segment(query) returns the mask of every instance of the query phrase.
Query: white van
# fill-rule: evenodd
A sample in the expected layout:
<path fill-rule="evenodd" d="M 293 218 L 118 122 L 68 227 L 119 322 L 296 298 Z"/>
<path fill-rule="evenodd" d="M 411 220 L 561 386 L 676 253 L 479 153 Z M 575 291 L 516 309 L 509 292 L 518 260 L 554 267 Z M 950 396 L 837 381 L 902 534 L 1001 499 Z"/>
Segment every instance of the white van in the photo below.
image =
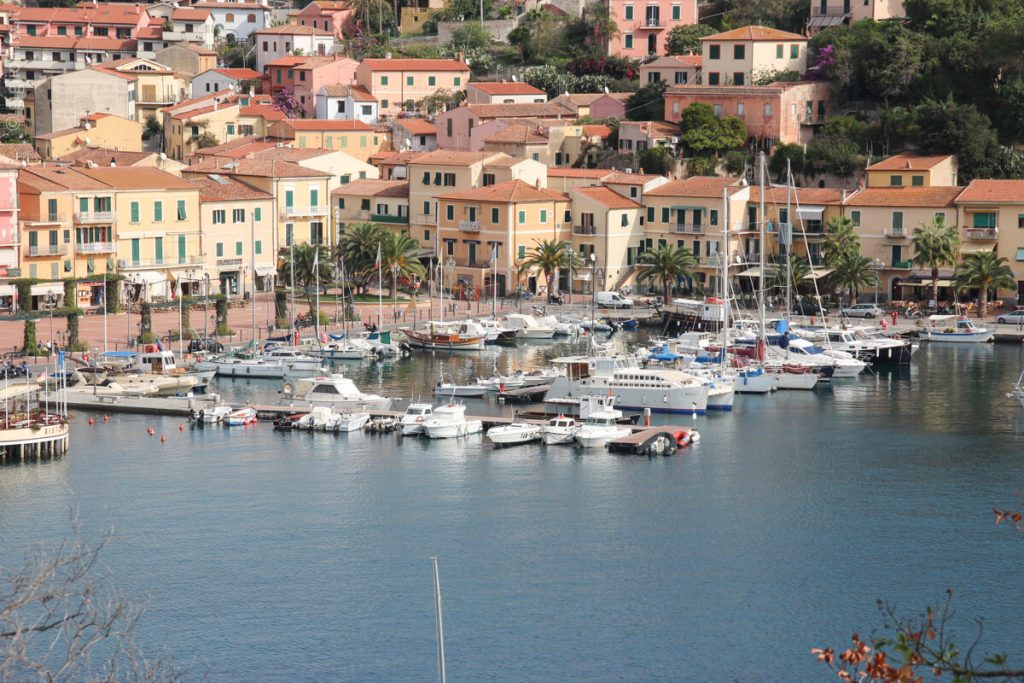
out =
<path fill-rule="evenodd" d="M 632 299 L 622 297 L 618 292 L 610 291 L 600 291 L 596 293 L 596 302 L 598 306 L 609 308 L 631 308 L 635 305 Z"/>

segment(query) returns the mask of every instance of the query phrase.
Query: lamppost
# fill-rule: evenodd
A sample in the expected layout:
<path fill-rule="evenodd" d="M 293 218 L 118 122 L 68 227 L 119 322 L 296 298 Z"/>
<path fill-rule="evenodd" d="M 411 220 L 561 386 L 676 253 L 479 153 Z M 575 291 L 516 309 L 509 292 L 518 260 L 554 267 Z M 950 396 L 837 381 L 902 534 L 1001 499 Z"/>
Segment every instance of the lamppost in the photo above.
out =
<path fill-rule="evenodd" d="M 49 324 L 50 346 L 50 351 L 51 355 L 55 344 L 53 329 L 53 310 L 56 305 L 58 295 L 51 293 L 49 293 L 44 296 L 44 300 L 49 312 Z"/>
<path fill-rule="evenodd" d="M 881 259 L 875 258 L 870 264 L 871 269 L 875 272 L 875 300 L 874 302 L 877 308 L 878 301 L 880 278 L 880 273 L 886 264 Z"/>
<path fill-rule="evenodd" d="M 589 257 L 591 272 L 591 336 L 593 333 L 593 321 L 596 310 L 596 296 L 597 288 L 596 284 L 597 276 L 597 260 L 596 253 L 590 252 Z"/>
<path fill-rule="evenodd" d="M 571 245 L 567 247 L 566 251 L 568 262 L 568 303 L 571 311 L 572 304 L 573 284 L 573 278 L 572 267 L 575 253 Z"/>
<path fill-rule="evenodd" d="M 448 275 L 449 289 L 453 294 L 453 300 L 452 305 L 454 310 L 454 283 L 456 263 L 454 257 L 450 256 L 445 260 L 444 265 L 445 269 Z M 442 307 L 444 304 L 444 291 L 443 282 L 442 280 L 441 295 Z M 454 317 L 455 312 L 453 309 L 452 313 Z"/>

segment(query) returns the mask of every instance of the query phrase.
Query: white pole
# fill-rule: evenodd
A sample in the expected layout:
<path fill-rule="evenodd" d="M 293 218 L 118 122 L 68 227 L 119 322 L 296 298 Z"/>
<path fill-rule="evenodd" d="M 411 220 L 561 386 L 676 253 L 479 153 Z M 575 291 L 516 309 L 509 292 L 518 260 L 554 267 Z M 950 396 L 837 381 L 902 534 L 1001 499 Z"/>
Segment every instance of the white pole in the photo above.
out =
<path fill-rule="evenodd" d="M 758 296 L 759 308 L 760 341 L 766 347 L 767 343 L 766 336 L 765 300 L 766 290 L 766 254 L 765 195 L 766 190 L 765 179 L 765 156 L 762 151 L 759 156 L 760 213 L 759 218 L 759 252 L 760 284 Z"/>
<path fill-rule="evenodd" d="M 253 351 L 256 351 L 256 276 L 255 243 L 255 212 L 250 210 L 250 224 L 251 228 L 250 235 L 250 248 L 252 272 L 252 286 L 251 290 L 252 306 L 252 337 Z"/>
<path fill-rule="evenodd" d="M 182 300 L 183 296 L 183 288 L 181 282 L 181 275 L 176 280 L 177 293 L 179 306 L 179 358 L 184 359 L 183 340 L 184 336 L 183 323 L 183 304 Z"/>
<path fill-rule="evenodd" d="M 446 683 L 445 657 L 444 650 L 443 616 L 440 587 L 438 562 L 436 557 L 432 557 L 434 576 L 434 588 L 437 644 L 438 668 L 439 683 Z"/>
<path fill-rule="evenodd" d="M 314 269 L 315 275 L 315 308 L 316 310 L 314 324 L 314 329 L 318 346 L 320 343 L 319 321 L 320 305 L 320 300 L 319 263 L 319 245 L 315 245 Z"/>
<path fill-rule="evenodd" d="M 382 309 L 382 278 L 383 266 L 380 243 L 378 243 L 377 261 L 378 279 L 378 331 L 382 328 L 383 324 Z"/>
<path fill-rule="evenodd" d="M 107 352 L 108 348 L 107 316 L 107 295 L 106 278 L 104 284 L 101 290 L 102 294 L 103 310 L 103 334 L 104 342 L 103 344 L 104 352 Z"/>

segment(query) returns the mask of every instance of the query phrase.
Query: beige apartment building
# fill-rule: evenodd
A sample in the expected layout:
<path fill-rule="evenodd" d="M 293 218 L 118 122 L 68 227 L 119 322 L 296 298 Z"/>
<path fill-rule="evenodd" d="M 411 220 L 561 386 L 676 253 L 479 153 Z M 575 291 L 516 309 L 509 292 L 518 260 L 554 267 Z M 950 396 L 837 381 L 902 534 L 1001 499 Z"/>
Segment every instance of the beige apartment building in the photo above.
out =
<path fill-rule="evenodd" d="M 792 71 L 802 74 L 807 70 L 807 38 L 801 35 L 761 26 L 748 26 L 702 38 L 702 81 L 707 86 L 728 85 L 740 86 L 753 84 L 758 77 L 777 71 Z"/>
<path fill-rule="evenodd" d="M 956 186 L 958 169 L 956 157 L 952 155 L 921 155 L 907 152 L 903 152 L 868 166 L 866 170 L 867 187 L 945 187 Z"/>

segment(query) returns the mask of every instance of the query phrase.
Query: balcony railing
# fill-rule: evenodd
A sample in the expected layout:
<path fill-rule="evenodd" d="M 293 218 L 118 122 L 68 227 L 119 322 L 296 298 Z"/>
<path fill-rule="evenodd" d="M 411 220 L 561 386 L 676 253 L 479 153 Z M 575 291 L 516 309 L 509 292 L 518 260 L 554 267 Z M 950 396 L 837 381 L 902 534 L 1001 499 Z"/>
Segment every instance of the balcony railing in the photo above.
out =
<path fill-rule="evenodd" d="M 592 225 L 576 225 L 572 227 L 572 235 L 596 235 L 596 226 Z"/>
<path fill-rule="evenodd" d="M 33 219 L 29 218 L 25 218 L 25 222 L 31 224 L 53 224 L 64 223 L 66 220 L 66 214 L 52 213 L 44 214 L 38 218 Z"/>
<path fill-rule="evenodd" d="M 116 220 L 116 213 L 111 211 L 102 211 L 98 212 L 74 212 L 74 221 L 77 223 L 110 223 Z"/>
<path fill-rule="evenodd" d="M 704 234 L 704 228 L 703 224 L 676 224 L 671 227 L 673 232 L 681 233 Z"/>
<path fill-rule="evenodd" d="M 901 226 L 891 226 L 886 229 L 885 233 L 887 237 L 896 238 L 905 238 L 907 234 L 906 228 Z"/>
<path fill-rule="evenodd" d="M 436 215 L 419 213 L 415 217 L 415 222 L 419 224 L 423 224 L 432 225 L 436 223 Z"/>
<path fill-rule="evenodd" d="M 202 255 L 194 255 L 183 258 L 178 257 L 170 258 L 134 259 L 118 259 L 117 264 L 118 268 L 123 270 L 132 269 L 138 269 L 167 266 L 182 265 L 193 265 L 205 263 L 205 257 Z"/>
<path fill-rule="evenodd" d="M 459 221 L 459 232 L 480 232 L 480 221 Z"/>
<path fill-rule="evenodd" d="M 285 207 L 282 213 L 287 218 L 306 216 L 327 216 L 330 208 L 326 205 L 317 205 L 319 206 L 291 207 Z"/>
<path fill-rule="evenodd" d="M 643 27 L 650 29 L 658 29 L 665 28 L 666 26 L 665 22 L 659 18 L 646 17 L 643 22 Z"/>
<path fill-rule="evenodd" d="M 375 222 L 398 224 L 409 224 L 409 217 L 407 216 L 383 214 L 370 214 L 370 221 Z"/>
<path fill-rule="evenodd" d="M 912 268 L 912 261 L 908 260 L 893 260 L 891 263 L 891 268 L 899 270 L 908 270 Z"/>
<path fill-rule="evenodd" d="M 965 228 L 964 230 L 965 238 L 972 240 L 996 240 L 998 237 L 998 227 L 982 228 L 974 227 L 976 228 Z"/>
<path fill-rule="evenodd" d="M 720 260 L 720 256 L 717 254 L 713 254 L 713 255 L 701 257 L 700 262 L 701 267 L 718 267 L 721 265 Z"/>
<path fill-rule="evenodd" d="M 68 252 L 68 247 L 66 244 L 48 245 L 29 245 L 27 251 L 27 256 L 33 257 L 38 256 L 51 256 L 66 255 Z"/>
<path fill-rule="evenodd" d="M 805 113 L 798 118 L 801 125 L 812 126 L 823 125 L 826 120 L 826 115 L 822 114 L 807 114 Z"/>
<path fill-rule="evenodd" d="M 110 253 L 116 251 L 113 242 L 83 242 L 81 243 L 76 243 L 75 248 L 77 253 L 85 254 L 106 253 Z"/>
<path fill-rule="evenodd" d="M 844 17 L 850 15 L 851 11 L 841 7 L 835 7 L 827 6 L 823 11 L 819 4 L 811 7 L 811 17 Z"/>
<path fill-rule="evenodd" d="M 242 258 L 218 258 L 215 264 L 219 267 L 235 267 L 240 266 L 244 263 Z"/>

